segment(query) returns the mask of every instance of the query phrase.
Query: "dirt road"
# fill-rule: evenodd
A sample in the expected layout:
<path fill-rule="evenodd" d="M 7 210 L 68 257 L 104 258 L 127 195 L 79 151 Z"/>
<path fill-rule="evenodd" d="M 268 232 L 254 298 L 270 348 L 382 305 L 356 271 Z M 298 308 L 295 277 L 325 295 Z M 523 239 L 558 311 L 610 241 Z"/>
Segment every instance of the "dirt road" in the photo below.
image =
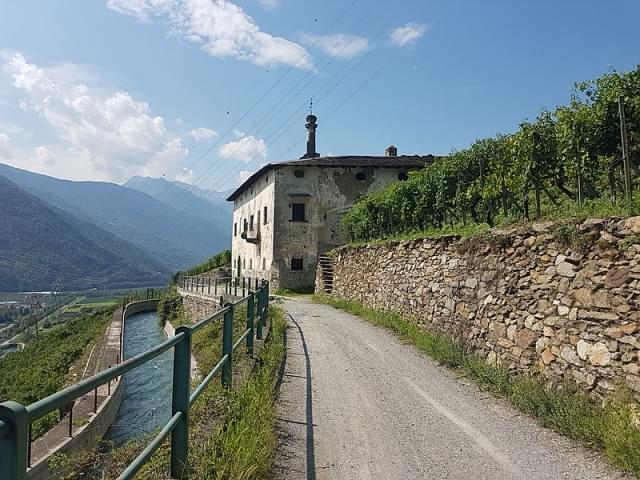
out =
<path fill-rule="evenodd" d="M 537 425 L 534 420 L 517 412 L 507 405 L 419 353 L 412 347 L 401 343 L 392 335 L 353 316 L 325 305 L 315 305 L 304 299 L 286 299 L 283 305 L 289 314 L 288 352 L 279 402 L 278 422 L 280 441 L 274 478 L 283 480 L 368 479 L 386 480 L 437 479 L 616 479 L 627 477 L 611 469 L 598 454 Z"/>

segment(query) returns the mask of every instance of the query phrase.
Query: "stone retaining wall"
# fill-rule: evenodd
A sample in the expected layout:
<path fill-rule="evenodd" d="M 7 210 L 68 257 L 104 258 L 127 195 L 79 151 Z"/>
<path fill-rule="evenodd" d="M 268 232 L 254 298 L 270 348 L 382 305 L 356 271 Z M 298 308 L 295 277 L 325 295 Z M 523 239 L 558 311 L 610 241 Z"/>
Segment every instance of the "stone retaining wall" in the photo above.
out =
<path fill-rule="evenodd" d="M 401 313 L 428 330 L 449 334 L 471 345 L 488 360 L 515 370 L 538 373 L 555 382 L 568 381 L 598 395 L 607 395 L 624 385 L 640 398 L 640 229 L 640 216 L 626 219 L 592 219 L 577 225 L 542 224 L 489 234 L 479 238 L 463 240 L 453 236 L 356 247 L 343 247 L 334 251 L 334 297 L 361 302 L 370 307 Z M 318 279 L 318 291 L 323 283 Z"/>
<path fill-rule="evenodd" d="M 210 316 L 220 309 L 220 297 L 223 297 L 223 302 L 232 301 L 236 298 L 228 295 L 211 296 L 204 294 L 181 289 L 178 289 L 178 293 L 182 296 L 184 310 L 187 316 L 195 322 L 201 320 Z"/>

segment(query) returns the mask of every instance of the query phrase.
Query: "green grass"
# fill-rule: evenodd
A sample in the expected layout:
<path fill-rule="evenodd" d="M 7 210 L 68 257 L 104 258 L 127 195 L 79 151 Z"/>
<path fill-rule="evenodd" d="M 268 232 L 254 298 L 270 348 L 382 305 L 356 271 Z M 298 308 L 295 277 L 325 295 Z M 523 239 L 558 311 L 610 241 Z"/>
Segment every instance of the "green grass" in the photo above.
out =
<path fill-rule="evenodd" d="M 536 418 L 542 426 L 547 427 L 590 446 L 603 452 L 615 466 L 640 476 L 640 406 L 623 392 L 615 399 L 605 403 L 599 403 L 567 385 L 563 389 L 548 388 L 539 378 L 512 374 L 507 369 L 491 365 L 468 347 L 445 335 L 428 332 L 398 314 L 371 309 L 356 302 L 341 300 L 322 295 L 313 295 L 314 302 L 327 304 L 358 316 L 397 335 L 400 339 L 414 346 L 442 364 L 461 372 L 478 383 L 481 388 L 506 399 L 518 409 Z"/>

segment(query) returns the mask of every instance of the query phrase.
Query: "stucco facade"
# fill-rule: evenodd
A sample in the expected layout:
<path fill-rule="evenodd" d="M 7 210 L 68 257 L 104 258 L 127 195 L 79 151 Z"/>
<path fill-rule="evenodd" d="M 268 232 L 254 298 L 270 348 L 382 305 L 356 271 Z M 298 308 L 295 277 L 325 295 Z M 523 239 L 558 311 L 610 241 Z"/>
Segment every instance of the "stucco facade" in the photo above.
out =
<path fill-rule="evenodd" d="M 251 177 L 228 199 L 234 201 L 232 234 L 233 277 L 265 279 L 271 282 L 272 289 L 309 287 L 314 285 L 318 256 L 348 241 L 340 226 L 340 219 L 359 197 L 382 188 L 390 183 L 405 179 L 409 171 L 421 168 L 434 158 L 430 156 L 388 157 L 319 157 L 267 165 Z"/>

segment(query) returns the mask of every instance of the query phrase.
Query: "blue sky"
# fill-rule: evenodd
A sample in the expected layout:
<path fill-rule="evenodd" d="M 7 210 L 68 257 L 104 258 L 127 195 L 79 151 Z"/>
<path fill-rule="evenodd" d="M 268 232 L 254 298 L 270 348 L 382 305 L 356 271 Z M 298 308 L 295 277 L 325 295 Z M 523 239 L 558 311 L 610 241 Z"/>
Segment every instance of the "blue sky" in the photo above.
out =
<path fill-rule="evenodd" d="M 264 163 L 300 157 L 304 150 L 304 118 L 312 95 L 319 120 L 318 151 L 324 154 L 382 154 L 387 145 L 396 143 L 401 154 L 425 153 L 444 154 L 482 137 L 513 131 L 521 120 L 534 117 L 542 108 L 567 103 L 574 81 L 592 79 L 612 69 L 632 70 L 640 61 L 640 3 L 636 0 L 519 0 L 400 0 L 393 2 L 378 0 L 68 0 L 3 0 L 0 9 L 0 162 L 63 178 L 123 181 L 135 174 L 180 178 L 207 188 L 229 189 Z"/>

